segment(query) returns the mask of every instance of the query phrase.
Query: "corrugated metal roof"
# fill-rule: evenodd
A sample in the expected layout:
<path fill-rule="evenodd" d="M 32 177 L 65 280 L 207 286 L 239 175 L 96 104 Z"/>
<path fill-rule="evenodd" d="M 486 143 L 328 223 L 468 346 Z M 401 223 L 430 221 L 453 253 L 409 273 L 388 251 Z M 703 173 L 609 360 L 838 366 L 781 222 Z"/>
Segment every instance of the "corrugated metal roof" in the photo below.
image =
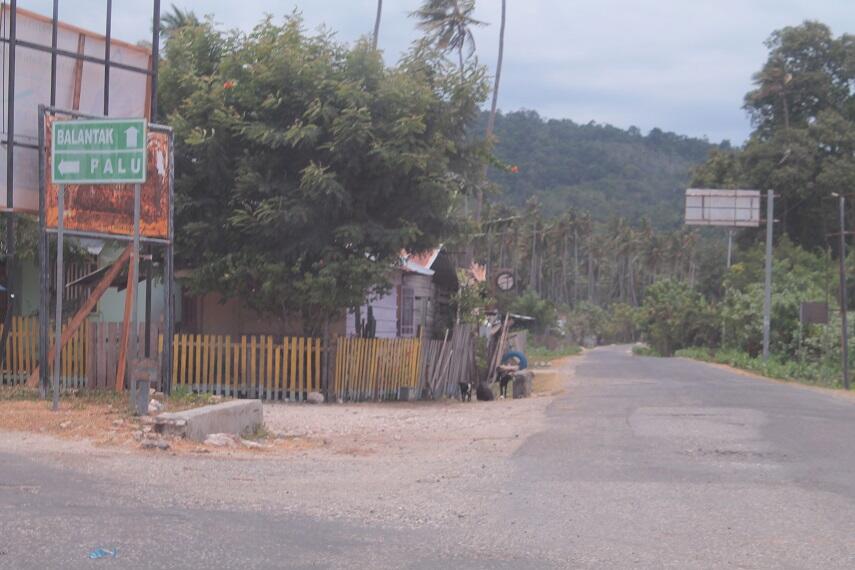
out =
<path fill-rule="evenodd" d="M 418 254 L 411 254 L 407 252 L 402 252 L 401 256 L 402 264 L 405 270 L 415 273 L 431 276 L 436 274 L 432 267 L 442 249 L 442 245 L 438 247 Z"/>

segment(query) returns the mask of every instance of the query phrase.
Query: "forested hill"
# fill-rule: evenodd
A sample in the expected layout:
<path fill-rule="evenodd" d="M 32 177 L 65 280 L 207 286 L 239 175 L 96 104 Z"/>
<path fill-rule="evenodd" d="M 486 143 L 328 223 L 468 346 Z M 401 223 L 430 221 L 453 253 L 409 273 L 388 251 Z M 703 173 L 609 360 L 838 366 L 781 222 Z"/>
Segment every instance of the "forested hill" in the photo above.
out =
<path fill-rule="evenodd" d="M 687 137 L 655 129 L 645 136 L 637 128 L 623 129 L 594 123 L 578 124 L 570 120 L 545 120 L 533 111 L 519 111 L 497 116 L 495 131 L 497 139 L 496 155 L 502 162 L 520 168 L 516 174 L 491 167 L 490 179 L 504 190 L 497 200 L 519 206 L 532 196 L 538 196 L 546 211 L 559 212 L 571 206 L 589 211 L 595 219 L 602 221 L 619 214 L 634 223 L 646 215 L 656 227 L 673 227 L 681 223 L 683 192 L 690 180 L 690 168 L 703 162 L 714 145 L 705 140 Z M 481 123 L 486 125 L 487 113 L 482 113 Z"/>

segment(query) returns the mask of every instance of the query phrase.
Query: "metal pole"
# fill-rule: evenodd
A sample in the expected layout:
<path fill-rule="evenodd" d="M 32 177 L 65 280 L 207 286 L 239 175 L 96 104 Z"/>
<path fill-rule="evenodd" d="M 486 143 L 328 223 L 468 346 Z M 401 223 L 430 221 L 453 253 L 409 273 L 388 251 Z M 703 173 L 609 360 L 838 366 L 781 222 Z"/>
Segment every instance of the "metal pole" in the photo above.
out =
<path fill-rule="evenodd" d="M 163 289 L 165 300 L 163 329 L 162 333 L 164 338 L 162 360 L 163 393 L 171 394 L 174 326 L 174 295 L 173 291 L 174 279 L 174 251 L 173 247 L 174 239 L 174 196 L 173 192 L 174 182 L 174 139 L 171 133 L 169 139 L 169 184 L 168 189 L 169 195 L 168 230 L 169 243 L 164 249 Z"/>
<path fill-rule="evenodd" d="M 157 101 L 159 58 L 160 28 L 160 0 L 154 0 L 153 7 L 152 47 L 150 117 L 150 122 L 156 122 L 158 109 Z M 147 359 L 151 357 L 151 322 L 153 257 L 154 249 L 150 244 L 147 248 L 148 258 L 146 262 L 145 281 L 146 286 L 145 301 L 145 315 L 144 338 L 145 349 L 144 353 Z"/>
<path fill-rule="evenodd" d="M 839 199 L 840 248 L 839 259 L 840 283 L 840 303 L 841 325 L 841 351 L 843 383 L 846 390 L 850 389 L 848 365 L 848 331 L 847 312 L 848 304 L 845 265 L 846 252 L 845 229 L 845 197 L 840 194 Z"/>
<path fill-rule="evenodd" d="M 50 103 L 52 106 L 56 104 L 56 86 L 57 64 L 58 29 L 58 6 L 59 0 L 53 0 L 52 25 L 52 34 L 51 69 Z"/>
<path fill-rule="evenodd" d="M 14 173 L 15 119 L 15 85 L 16 53 L 17 38 L 16 34 L 17 0 L 11 0 L 10 4 L 9 35 L 8 41 L 9 45 L 7 94 L 6 171 L 6 206 L 9 210 L 6 228 L 6 241 L 7 245 L 6 258 L 6 312 L 3 323 L 3 330 L 0 334 L 0 361 L 5 365 L 9 360 L 10 355 L 6 353 L 6 343 L 12 322 L 12 316 L 15 311 L 15 291 L 17 287 L 15 271 L 16 241 L 16 216 L 14 212 Z"/>
<path fill-rule="evenodd" d="M 105 46 L 104 82 L 103 112 L 104 116 L 109 116 L 110 76 L 111 39 L 112 9 L 112 0 L 107 0 L 106 15 Z"/>
<path fill-rule="evenodd" d="M 772 269 L 774 209 L 774 192 L 768 189 L 767 194 L 766 244 L 765 273 L 765 287 L 764 304 L 763 327 L 763 361 L 768 361 L 769 356 L 770 334 L 771 305 Z"/>
<path fill-rule="evenodd" d="M 158 107 L 157 102 L 158 82 L 159 60 L 159 48 L 161 27 L 160 0 L 154 0 L 153 11 L 152 46 L 151 83 L 150 122 L 157 123 Z"/>
<path fill-rule="evenodd" d="M 138 309 L 138 301 L 139 264 L 140 242 L 139 238 L 140 228 L 140 204 L 141 184 L 134 184 L 134 232 L 133 251 L 131 259 L 131 269 L 134 280 L 133 290 L 132 311 L 132 332 L 129 338 L 130 347 L 128 353 L 127 363 L 128 377 L 130 380 L 130 390 L 129 388 L 131 406 L 136 409 L 137 396 L 136 391 L 137 388 L 134 376 L 135 361 L 137 356 L 138 338 L 139 333 L 137 313 Z"/>
<path fill-rule="evenodd" d="M 7 208 L 12 209 L 14 205 L 14 156 L 15 118 L 16 40 L 16 30 L 17 0 L 10 1 L 9 46 L 8 66 L 9 64 L 8 87 L 7 132 L 7 174 L 7 200 L 6 204 Z"/>
<path fill-rule="evenodd" d="M 64 288 L 63 267 L 63 257 L 64 197 L 65 189 L 64 185 L 59 185 L 58 190 L 57 259 L 56 282 L 56 306 L 54 343 L 55 347 L 53 383 L 53 395 L 52 410 L 59 410 L 59 398 L 62 343 L 61 345 L 62 327 L 62 309 Z"/>
<path fill-rule="evenodd" d="M 729 227 L 728 232 L 727 257 L 727 268 L 729 269 L 732 264 L 732 249 L 733 233 L 733 229 Z"/>
<path fill-rule="evenodd" d="M 38 137 L 39 143 L 39 270 L 40 276 L 39 314 L 39 367 L 40 371 L 39 388 L 40 396 L 46 399 L 49 389 L 50 378 L 49 371 L 48 351 L 43 348 L 49 346 L 50 286 L 49 238 L 46 229 L 45 149 L 45 109 L 43 105 L 39 105 L 38 123 L 39 127 Z"/>

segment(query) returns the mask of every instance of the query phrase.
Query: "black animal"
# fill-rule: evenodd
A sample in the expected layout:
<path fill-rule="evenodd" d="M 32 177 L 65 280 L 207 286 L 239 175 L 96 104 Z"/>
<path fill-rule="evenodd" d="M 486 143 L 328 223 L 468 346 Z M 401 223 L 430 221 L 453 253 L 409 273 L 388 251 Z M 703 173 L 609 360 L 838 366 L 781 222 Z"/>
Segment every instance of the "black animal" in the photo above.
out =
<path fill-rule="evenodd" d="M 471 401 L 472 397 L 472 386 L 470 382 L 459 382 L 460 393 L 461 401 Z"/>
<path fill-rule="evenodd" d="M 494 395 L 490 387 L 487 383 L 479 383 L 476 389 L 476 396 L 479 401 L 490 401 L 494 400 Z"/>
<path fill-rule="evenodd" d="M 511 371 L 501 371 L 498 376 L 498 380 L 500 387 L 500 398 L 506 398 L 507 396 L 508 385 L 514 378 L 514 373 Z"/>

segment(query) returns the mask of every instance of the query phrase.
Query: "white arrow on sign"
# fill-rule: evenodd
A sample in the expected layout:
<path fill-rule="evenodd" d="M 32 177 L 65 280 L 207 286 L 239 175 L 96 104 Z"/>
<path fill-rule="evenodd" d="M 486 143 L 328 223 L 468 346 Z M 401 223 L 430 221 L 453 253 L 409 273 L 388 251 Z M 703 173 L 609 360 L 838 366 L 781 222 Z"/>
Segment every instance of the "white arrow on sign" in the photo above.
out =
<path fill-rule="evenodd" d="M 58 167 L 59 172 L 63 175 L 68 174 L 79 174 L 80 170 L 80 165 L 79 161 L 69 161 L 61 160 Z"/>

